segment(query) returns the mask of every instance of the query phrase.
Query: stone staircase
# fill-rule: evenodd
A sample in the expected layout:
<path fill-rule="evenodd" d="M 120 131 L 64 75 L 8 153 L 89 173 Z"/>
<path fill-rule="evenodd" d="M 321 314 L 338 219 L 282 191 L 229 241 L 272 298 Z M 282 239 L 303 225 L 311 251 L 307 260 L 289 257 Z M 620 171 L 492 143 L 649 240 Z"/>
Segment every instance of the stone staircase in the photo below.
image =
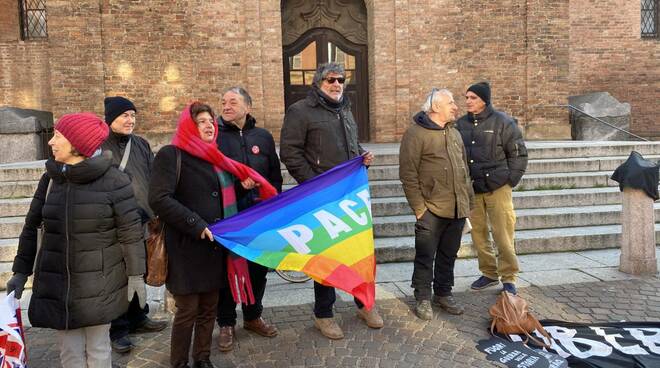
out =
<path fill-rule="evenodd" d="M 520 184 L 514 190 L 513 197 L 517 215 L 516 234 L 516 246 L 518 253 L 523 254 L 610 248 L 618 247 L 620 243 L 621 223 L 621 195 L 617 183 L 609 179 L 610 174 L 635 150 L 654 162 L 660 159 L 660 143 L 614 142 L 586 142 L 566 141 L 562 142 L 528 142 L 529 160 L 528 169 Z M 376 154 L 375 164 L 369 170 L 377 261 L 381 263 L 412 260 L 414 256 L 414 227 L 415 219 L 406 201 L 398 175 L 398 144 L 364 145 Z M 471 237 L 466 235 L 458 257 L 475 257 L 471 242 Z M 292 187 L 294 182 L 285 172 L 285 188 Z M 656 204 L 656 216 L 660 220 L 660 204 Z M 658 232 L 660 236 L 660 225 L 656 225 Z"/>
<path fill-rule="evenodd" d="M 528 142 L 529 160 L 528 171 L 512 194 L 517 215 L 516 234 L 516 246 L 519 254 L 610 248 L 619 247 L 620 231 L 621 194 L 616 183 L 608 179 L 613 170 L 625 160 L 633 149 L 648 159 L 660 160 L 660 143 L 618 142 L 567 142 Z M 398 179 L 398 144 L 368 144 L 364 147 L 376 154 L 375 164 L 369 169 L 377 260 L 381 263 L 412 260 L 414 255 L 414 217 L 403 195 L 401 184 Z M 18 244 L 18 239 L 31 199 L 43 170 L 43 161 L 0 165 L 0 288 L 4 289 L 6 281 L 11 275 L 11 266 Z M 459 257 L 474 257 L 469 235 L 464 238 Z M 284 169 L 285 189 L 293 187 L 293 180 Z M 660 203 L 655 209 L 660 219 Z M 660 225 L 656 225 L 656 234 L 660 235 Z"/>

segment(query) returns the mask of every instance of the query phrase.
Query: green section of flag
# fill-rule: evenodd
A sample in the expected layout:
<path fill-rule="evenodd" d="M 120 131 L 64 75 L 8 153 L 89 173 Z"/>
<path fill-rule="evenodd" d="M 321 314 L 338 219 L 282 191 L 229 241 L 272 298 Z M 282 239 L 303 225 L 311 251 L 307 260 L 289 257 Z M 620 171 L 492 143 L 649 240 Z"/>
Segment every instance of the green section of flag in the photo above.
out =
<path fill-rule="evenodd" d="M 287 254 L 292 252 L 293 248 L 289 247 L 291 251 L 284 250 L 275 252 L 271 251 L 262 251 L 262 254 L 258 257 L 252 262 L 258 263 L 267 267 L 275 269 L 287 255 Z"/>
<path fill-rule="evenodd" d="M 324 227 L 320 225 L 313 230 L 314 235 L 311 241 L 307 244 L 310 249 L 312 254 L 317 254 L 329 248 L 335 244 L 352 237 L 368 229 L 372 228 L 372 219 L 368 216 L 368 221 L 366 225 L 358 225 L 347 214 L 346 216 L 339 218 L 351 228 L 351 232 L 340 232 L 335 239 L 331 239 L 330 236 Z M 290 244 L 284 249 L 291 249 L 291 251 L 295 252 Z M 366 211 L 366 207 L 362 208 Z"/>

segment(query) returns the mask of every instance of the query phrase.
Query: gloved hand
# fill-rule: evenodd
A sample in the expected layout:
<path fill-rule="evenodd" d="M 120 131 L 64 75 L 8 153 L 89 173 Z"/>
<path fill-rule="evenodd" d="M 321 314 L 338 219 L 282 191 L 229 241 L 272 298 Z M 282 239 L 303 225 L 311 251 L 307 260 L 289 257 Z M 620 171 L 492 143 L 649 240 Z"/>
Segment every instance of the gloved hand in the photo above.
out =
<path fill-rule="evenodd" d="M 146 304 L 146 285 L 144 279 L 142 275 L 137 275 L 133 276 L 128 276 L 128 298 L 129 304 L 133 298 L 135 293 L 137 293 L 138 300 L 140 308 L 144 308 Z"/>
<path fill-rule="evenodd" d="M 27 281 L 28 275 L 20 273 L 14 273 L 14 274 L 7 283 L 6 290 L 7 294 L 11 293 L 11 291 L 15 291 L 15 295 L 16 299 L 20 299 L 24 290 Z"/>

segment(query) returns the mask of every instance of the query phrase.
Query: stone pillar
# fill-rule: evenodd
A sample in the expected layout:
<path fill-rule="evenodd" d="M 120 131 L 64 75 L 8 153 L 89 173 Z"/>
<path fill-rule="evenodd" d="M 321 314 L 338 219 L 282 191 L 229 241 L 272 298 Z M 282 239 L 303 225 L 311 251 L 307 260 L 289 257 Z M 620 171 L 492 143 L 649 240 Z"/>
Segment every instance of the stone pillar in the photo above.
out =
<path fill-rule="evenodd" d="M 655 222 L 653 200 L 641 190 L 629 188 L 624 188 L 622 195 L 623 204 L 622 221 L 622 240 L 620 262 L 620 271 L 636 275 L 655 275 L 657 272 L 657 263 L 655 253 Z"/>

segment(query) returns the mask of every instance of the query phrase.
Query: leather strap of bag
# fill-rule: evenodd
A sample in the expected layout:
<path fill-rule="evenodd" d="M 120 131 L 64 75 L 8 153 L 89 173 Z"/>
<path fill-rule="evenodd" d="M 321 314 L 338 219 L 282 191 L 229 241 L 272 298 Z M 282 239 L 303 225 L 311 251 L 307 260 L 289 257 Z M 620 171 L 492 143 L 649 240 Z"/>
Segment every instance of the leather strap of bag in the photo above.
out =
<path fill-rule="evenodd" d="M 181 154 L 179 148 L 175 147 L 176 153 L 176 180 L 175 191 L 178 184 L 180 178 L 181 164 Z"/>
<path fill-rule="evenodd" d="M 36 263 L 37 265 L 36 259 L 38 256 L 41 249 L 42 244 L 43 240 L 44 225 L 43 220 L 43 218 L 41 223 L 37 229 L 37 239 L 35 257 L 35 261 L 33 265 L 33 273 L 36 268 Z M 45 204 L 51 190 L 53 180 L 49 178 L 49 180 L 46 193 L 42 207 L 42 209 Z"/>
<path fill-rule="evenodd" d="M 123 172 L 124 172 L 130 155 L 132 139 L 129 137 L 127 145 L 126 145 L 124 153 L 118 169 Z"/>
<path fill-rule="evenodd" d="M 178 186 L 179 181 L 180 177 L 181 167 L 181 154 L 180 150 L 176 147 L 175 146 L 176 158 L 176 178 L 175 191 Z M 160 228 L 161 232 L 164 231 L 165 223 L 162 221 L 160 221 Z"/>

